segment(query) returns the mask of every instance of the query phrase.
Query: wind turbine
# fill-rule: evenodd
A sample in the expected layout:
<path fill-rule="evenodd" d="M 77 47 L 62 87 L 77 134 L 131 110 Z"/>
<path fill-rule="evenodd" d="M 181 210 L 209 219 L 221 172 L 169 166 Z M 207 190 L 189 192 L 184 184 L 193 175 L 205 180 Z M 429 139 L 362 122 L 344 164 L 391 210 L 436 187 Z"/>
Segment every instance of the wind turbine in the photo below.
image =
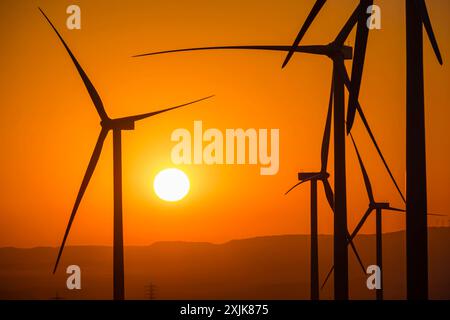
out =
<path fill-rule="evenodd" d="M 369 202 L 368 207 L 366 211 L 350 236 L 352 241 L 356 236 L 372 212 L 375 211 L 376 215 L 376 264 L 380 269 L 381 272 L 380 276 L 381 288 L 376 290 L 376 296 L 377 300 L 383 300 L 383 277 L 382 254 L 382 214 L 383 210 L 398 212 L 406 212 L 406 210 L 393 207 L 388 202 L 377 202 L 374 197 L 372 185 L 357 145 L 351 132 L 350 135 L 358 160 Z M 334 269 L 334 265 L 329 272 L 321 288 L 323 288 Z M 433 214 L 429 213 L 428 215 L 443 216 L 439 214 Z"/>
<path fill-rule="evenodd" d="M 165 112 L 210 98 L 211 96 L 173 107 L 157 111 L 131 116 L 113 119 L 108 116 L 106 112 L 101 99 L 97 91 L 62 37 L 53 24 L 43 11 L 39 8 L 40 11 L 53 29 L 62 43 L 73 62 L 82 80 L 101 119 L 100 123 L 102 128 L 76 198 L 55 264 L 53 271 L 54 274 L 57 269 L 68 235 L 80 203 L 94 171 L 100 156 L 104 142 L 109 132 L 113 131 L 113 166 L 114 188 L 114 229 L 113 252 L 113 295 L 115 300 L 123 300 L 125 295 L 124 286 L 123 234 L 122 217 L 122 169 L 121 132 L 124 130 L 134 130 L 135 122 Z"/>
<path fill-rule="evenodd" d="M 389 203 L 383 202 L 377 202 L 374 197 L 371 183 L 366 169 L 352 134 L 350 133 L 351 140 L 358 158 L 359 165 L 363 176 L 365 186 L 369 201 L 369 206 L 366 212 L 356 227 L 351 236 L 351 240 L 357 235 L 360 229 L 363 225 L 371 213 L 375 210 L 376 214 L 376 265 L 380 268 L 381 272 L 380 276 L 381 288 L 376 290 L 376 296 L 377 300 L 383 300 L 383 277 L 382 254 L 382 211 L 387 210 L 399 212 L 405 212 L 405 210 L 391 207 Z"/>
<path fill-rule="evenodd" d="M 292 187 L 285 193 L 286 195 L 294 189 L 304 183 L 309 181 L 311 185 L 311 189 L 310 193 L 311 199 L 311 216 L 310 220 L 311 226 L 310 270 L 311 274 L 311 300 L 319 300 L 319 272 L 318 249 L 318 225 L 317 202 L 317 185 L 319 181 L 322 182 L 327 200 L 331 209 L 334 210 L 334 194 L 328 179 L 330 175 L 327 171 L 328 158 L 332 116 L 333 98 L 333 81 L 332 81 L 325 127 L 322 141 L 321 156 L 321 170 L 318 172 L 302 172 L 298 174 L 298 178 L 299 182 Z M 350 235 L 347 234 L 348 239 L 364 273 L 365 273 L 365 268 L 355 247 L 352 241 L 350 241 Z"/>
<path fill-rule="evenodd" d="M 336 212 L 335 217 L 335 252 L 334 256 L 335 260 L 339 260 L 338 264 L 339 276 L 335 278 L 335 299 L 348 299 L 348 255 L 346 247 L 346 234 L 348 233 L 346 225 L 345 150 L 344 84 L 348 91 L 353 89 L 343 61 L 352 58 L 352 48 L 343 44 L 356 23 L 360 23 L 362 15 L 366 16 L 365 7 L 367 0 L 362 0 L 350 17 L 334 41 L 327 45 L 321 45 L 299 46 L 295 44 L 301 40 L 296 40 L 293 46 L 271 45 L 229 46 L 220 46 L 189 48 L 161 51 L 135 55 L 134 57 L 141 57 L 161 54 L 190 51 L 232 49 L 253 50 L 278 51 L 305 53 L 325 56 L 331 59 L 333 63 L 334 93 L 334 105 L 335 113 L 334 117 L 335 181 L 336 192 L 335 201 Z M 367 131 L 390 177 L 403 199 L 403 195 L 380 149 L 361 107 L 356 98 L 356 108 Z M 325 1 L 319 0 L 312 10 L 300 32 L 304 34 L 321 7 Z"/>

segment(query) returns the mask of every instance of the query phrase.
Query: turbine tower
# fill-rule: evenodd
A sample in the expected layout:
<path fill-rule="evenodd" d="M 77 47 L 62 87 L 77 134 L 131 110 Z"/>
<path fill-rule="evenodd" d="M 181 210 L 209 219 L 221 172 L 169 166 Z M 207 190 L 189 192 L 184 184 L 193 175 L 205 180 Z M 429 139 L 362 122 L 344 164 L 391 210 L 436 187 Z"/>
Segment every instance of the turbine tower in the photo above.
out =
<path fill-rule="evenodd" d="M 406 0 L 406 32 L 407 66 L 406 129 L 406 185 L 407 190 L 406 217 L 406 245 L 407 267 L 407 299 L 428 299 L 428 242 L 427 215 L 426 162 L 424 106 L 423 45 L 423 25 L 425 28 L 439 63 L 442 65 L 442 59 L 427 11 L 425 0 Z"/>
<path fill-rule="evenodd" d="M 101 130 L 99 136 L 76 198 L 55 264 L 53 271 L 54 274 L 57 269 L 70 229 L 83 196 L 98 162 L 104 142 L 109 132 L 112 131 L 113 135 L 113 167 L 114 201 L 114 220 L 113 259 L 113 296 L 115 300 L 123 300 L 125 296 L 124 283 L 123 231 L 122 216 L 122 163 L 121 134 L 123 130 L 134 130 L 136 122 L 143 119 L 184 106 L 210 98 L 211 96 L 173 107 L 157 111 L 131 116 L 113 119 L 108 116 L 106 112 L 101 99 L 97 91 L 62 37 L 53 24 L 43 11 L 39 8 L 43 15 L 55 32 L 68 53 L 78 72 L 83 82 L 100 117 Z"/>

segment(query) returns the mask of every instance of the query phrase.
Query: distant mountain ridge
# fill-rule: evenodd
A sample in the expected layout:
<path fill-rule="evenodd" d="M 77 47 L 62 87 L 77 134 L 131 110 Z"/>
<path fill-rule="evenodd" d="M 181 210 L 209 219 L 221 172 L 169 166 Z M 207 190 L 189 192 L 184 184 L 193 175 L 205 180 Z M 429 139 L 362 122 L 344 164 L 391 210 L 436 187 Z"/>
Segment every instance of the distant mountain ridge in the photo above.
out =
<path fill-rule="evenodd" d="M 156 242 L 148 246 L 125 246 L 125 274 L 126 298 L 131 299 L 146 299 L 145 286 L 151 283 L 156 286 L 156 299 L 309 299 L 309 235 L 276 235 L 234 240 L 219 244 L 204 242 L 165 241 Z M 61 266 L 56 275 L 51 274 L 58 248 L 42 247 L 23 249 L 8 247 L 0 248 L 0 299 L 49 299 L 56 296 L 68 299 L 110 299 L 112 290 L 112 248 L 107 246 L 69 246 L 63 256 Z M 450 228 L 429 228 L 429 268 L 430 298 L 435 299 L 450 299 Z M 404 299 L 406 282 L 405 232 L 383 234 L 384 256 L 385 299 Z M 374 293 L 366 288 L 366 278 L 351 251 L 349 251 L 350 295 L 352 299 L 374 299 Z M 324 279 L 332 264 L 332 235 L 320 235 L 319 240 L 320 279 Z M 360 235 L 354 241 L 366 266 L 375 262 L 375 235 Z M 65 286 L 67 275 L 64 268 L 72 264 L 80 265 L 82 272 L 82 289 L 69 291 Z M 321 299 L 332 299 L 332 278 L 321 293 Z"/>

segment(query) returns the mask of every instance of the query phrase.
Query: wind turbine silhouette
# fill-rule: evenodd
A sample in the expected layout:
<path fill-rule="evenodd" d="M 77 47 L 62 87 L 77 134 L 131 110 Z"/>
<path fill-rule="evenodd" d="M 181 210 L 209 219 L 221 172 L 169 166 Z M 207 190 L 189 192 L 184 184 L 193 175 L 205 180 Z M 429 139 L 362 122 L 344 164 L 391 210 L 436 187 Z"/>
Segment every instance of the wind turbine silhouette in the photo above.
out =
<path fill-rule="evenodd" d="M 333 101 L 333 80 L 332 80 L 327 114 L 325 127 L 322 141 L 321 156 L 321 168 L 320 172 L 302 172 L 298 174 L 298 178 L 299 182 L 292 187 L 285 193 L 286 195 L 294 189 L 304 183 L 310 181 L 311 185 L 311 189 L 310 193 L 311 199 L 311 246 L 310 251 L 311 257 L 310 261 L 311 277 L 311 300 L 319 300 L 319 272 L 318 249 L 318 225 L 317 202 L 317 185 L 319 181 L 322 182 L 327 200 L 331 209 L 334 211 L 334 194 L 328 179 L 330 175 L 327 171 L 328 156 L 330 139 Z M 348 240 L 365 274 L 365 268 L 358 253 L 354 244 L 350 239 L 350 235 L 347 233 Z"/>
<path fill-rule="evenodd" d="M 383 300 L 383 277 L 382 254 L 382 211 L 386 210 L 398 212 L 405 212 L 405 210 L 391 207 L 389 203 L 383 202 L 376 202 L 374 197 L 371 183 L 366 169 L 355 141 L 352 134 L 350 133 L 351 140 L 357 155 L 358 161 L 364 181 L 365 186 L 369 201 L 369 206 L 366 212 L 356 227 L 352 234 L 350 238 L 352 239 L 356 236 L 363 225 L 371 213 L 375 210 L 376 214 L 376 263 L 379 268 L 381 272 L 380 276 L 380 280 L 381 288 L 376 290 L 376 296 L 377 300 Z"/>
<path fill-rule="evenodd" d="M 376 290 L 376 296 L 377 300 L 383 300 L 383 277 L 382 254 L 382 216 L 383 210 L 388 211 L 400 212 L 404 213 L 407 210 L 393 207 L 387 202 L 377 202 L 374 197 L 372 185 L 360 153 L 354 138 L 352 134 L 350 133 L 351 140 L 357 156 L 358 161 L 363 178 L 365 187 L 369 202 L 368 207 L 366 211 L 350 236 L 349 239 L 353 240 L 356 236 L 372 212 L 375 211 L 376 215 L 376 264 L 380 269 L 381 273 L 380 276 L 381 288 Z M 334 265 L 327 275 L 321 288 L 323 288 L 327 282 L 334 269 Z M 433 214 L 429 213 L 428 215 L 435 216 L 444 216 L 439 214 Z"/>
<path fill-rule="evenodd" d="M 211 96 L 173 107 L 157 111 L 120 118 L 112 119 L 107 115 L 101 99 L 95 88 L 68 46 L 58 31 L 50 20 L 43 11 L 39 8 L 40 11 L 53 29 L 62 43 L 73 62 L 82 80 L 101 119 L 100 123 L 102 128 L 76 198 L 55 264 L 53 271 L 54 274 L 57 269 L 68 235 L 80 203 L 94 171 L 100 156 L 103 145 L 109 131 L 113 131 L 113 156 L 114 198 L 114 229 L 113 252 L 113 295 L 115 300 L 123 300 L 125 295 L 124 284 L 123 234 L 122 215 L 122 167 L 121 134 L 122 130 L 134 130 L 135 122 L 141 120 L 175 109 L 197 102 L 210 98 Z"/>
<path fill-rule="evenodd" d="M 334 41 L 327 45 L 299 46 L 297 45 L 319 11 L 325 1 L 318 0 L 301 29 L 299 35 L 292 46 L 266 45 L 240 46 L 221 46 L 203 47 L 179 49 L 139 54 L 133 57 L 141 57 L 162 54 L 180 52 L 204 50 L 238 49 L 249 50 L 258 50 L 281 51 L 306 53 L 326 56 L 332 60 L 333 64 L 334 92 L 334 120 L 335 182 L 335 211 L 334 258 L 337 265 L 337 275 L 335 279 L 335 299 L 348 299 L 348 254 L 346 244 L 346 236 L 348 232 L 346 224 L 346 181 L 345 158 L 345 133 L 344 86 L 350 91 L 352 86 L 343 61 L 352 58 L 352 48 L 343 44 L 356 23 L 360 24 L 362 20 L 361 15 L 367 16 L 364 6 L 368 0 L 362 0 L 350 17 Z M 399 193 L 404 200 L 404 197 L 378 145 L 357 98 L 356 101 L 356 108 L 367 131 L 383 163 Z"/>

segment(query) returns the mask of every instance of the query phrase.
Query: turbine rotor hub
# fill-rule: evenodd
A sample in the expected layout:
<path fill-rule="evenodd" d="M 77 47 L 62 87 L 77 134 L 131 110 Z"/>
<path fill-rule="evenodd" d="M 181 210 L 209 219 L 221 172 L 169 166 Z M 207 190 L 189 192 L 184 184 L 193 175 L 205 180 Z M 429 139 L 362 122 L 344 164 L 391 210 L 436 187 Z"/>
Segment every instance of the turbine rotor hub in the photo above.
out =
<path fill-rule="evenodd" d="M 327 56 L 333 59 L 334 58 L 341 57 L 345 60 L 351 60 L 353 57 L 353 48 L 349 46 L 339 44 L 335 42 L 332 42 L 328 44 L 328 51 Z"/>
<path fill-rule="evenodd" d="M 375 208 L 382 209 L 387 209 L 391 206 L 390 205 L 389 203 L 381 202 L 377 202 L 374 204 Z"/>

